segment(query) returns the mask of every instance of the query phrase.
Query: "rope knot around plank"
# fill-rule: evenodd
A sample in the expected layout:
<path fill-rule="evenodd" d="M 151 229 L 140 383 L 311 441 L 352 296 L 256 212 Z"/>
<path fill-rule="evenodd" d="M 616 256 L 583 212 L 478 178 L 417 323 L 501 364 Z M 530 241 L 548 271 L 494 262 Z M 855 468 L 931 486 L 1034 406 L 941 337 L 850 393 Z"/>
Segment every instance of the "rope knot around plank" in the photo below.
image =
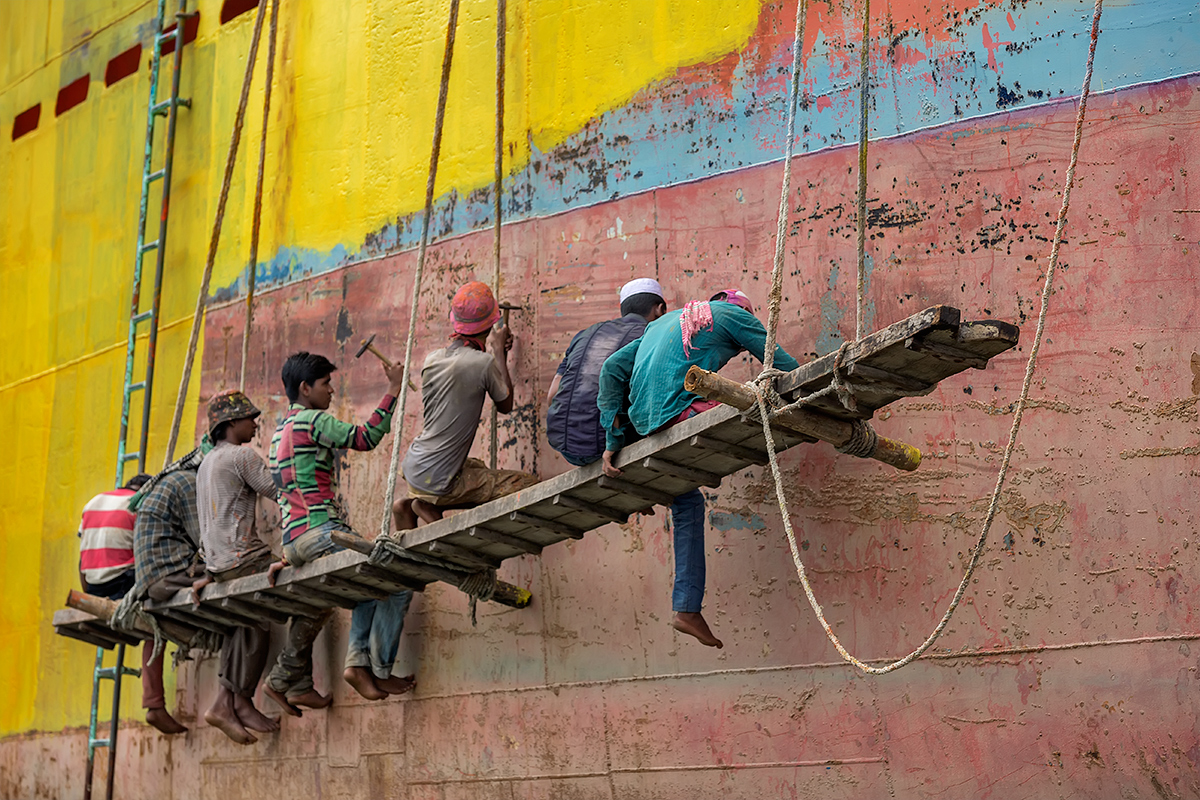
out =
<path fill-rule="evenodd" d="M 498 583 L 496 569 L 485 569 L 478 572 L 469 573 L 456 566 L 439 559 L 426 556 L 405 548 L 400 542 L 388 535 L 378 535 L 374 541 L 374 545 L 368 557 L 368 563 L 386 570 L 398 561 L 407 561 L 452 569 L 462 575 L 457 587 L 469 596 L 472 625 L 476 626 L 476 607 L 479 600 L 488 601 L 494 597 Z"/>

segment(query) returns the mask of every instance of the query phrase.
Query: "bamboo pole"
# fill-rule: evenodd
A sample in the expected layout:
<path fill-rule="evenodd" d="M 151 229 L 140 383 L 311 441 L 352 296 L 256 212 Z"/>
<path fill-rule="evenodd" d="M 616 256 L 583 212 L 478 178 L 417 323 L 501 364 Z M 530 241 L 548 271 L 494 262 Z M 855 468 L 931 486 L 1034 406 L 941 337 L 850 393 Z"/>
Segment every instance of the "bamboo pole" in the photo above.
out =
<path fill-rule="evenodd" d="M 852 438 L 854 426 L 851 422 L 800 408 L 790 408 L 771 416 L 772 425 L 827 442 L 841 448 Z M 696 366 L 692 366 L 686 375 L 684 389 L 705 398 L 718 401 L 744 411 L 756 405 L 757 399 L 754 390 L 747 386 Z M 917 470 L 922 458 L 919 448 L 878 435 L 878 442 L 869 457 L 905 471 Z"/>
<path fill-rule="evenodd" d="M 97 622 L 107 626 L 118 605 L 118 601 L 91 595 L 75 590 L 71 590 L 66 601 L 66 606 L 92 615 L 97 618 Z M 195 629 L 174 621 L 159 619 L 160 627 L 167 638 L 178 643 L 188 643 L 197 631 Z M 135 630 L 152 637 L 155 633 L 151 627 L 138 621 L 134 625 Z"/>

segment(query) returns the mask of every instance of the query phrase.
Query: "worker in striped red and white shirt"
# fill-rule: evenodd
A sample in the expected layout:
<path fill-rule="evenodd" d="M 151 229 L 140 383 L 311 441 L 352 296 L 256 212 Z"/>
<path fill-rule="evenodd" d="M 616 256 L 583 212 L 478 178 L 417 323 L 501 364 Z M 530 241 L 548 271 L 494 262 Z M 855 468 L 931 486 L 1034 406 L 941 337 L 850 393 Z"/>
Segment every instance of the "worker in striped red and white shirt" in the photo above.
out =
<path fill-rule="evenodd" d="M 91 499 L 84 507 L 78 534 L 80 538 L 80 574 L 83 590 L 88 594 L 118 600 L 133 587 L 135 580 L 133 547 L 135 515 L 129 508 L 129 503 L 136 490 L 149 480 L 149 475 L 139 474 L 128 481 L 124 487 L 99 494 Z"/>

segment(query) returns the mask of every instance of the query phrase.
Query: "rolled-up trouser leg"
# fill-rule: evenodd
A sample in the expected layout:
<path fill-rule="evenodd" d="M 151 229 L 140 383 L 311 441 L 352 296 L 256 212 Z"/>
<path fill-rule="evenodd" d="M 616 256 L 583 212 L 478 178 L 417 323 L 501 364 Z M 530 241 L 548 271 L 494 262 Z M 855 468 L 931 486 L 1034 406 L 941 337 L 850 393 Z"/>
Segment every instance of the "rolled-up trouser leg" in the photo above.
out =
<path fill-rule="evenodd" d="M 705 503 L 702 493 L 697 489 L 678 496 L 672 506 L 672 522 L 674 537 L 675 575 L 672 602 L 673 612 L 700 613 L 705 587 L 706 573 L 704 543 Z"/>
<path fill-rule="evenodd" d="M 267 682 L 271 689 L 289 696 L 300 695 L 313 689 L 312 664 L 313 643 L 332 614 L 331 608 L 314 618 L 293 616 L 289 623 L 286 643 L 268 677 Z"/>
<path fill-rule="evenodd" d="M 368 667 L 377 678 L 385 679 L 390 676 L 397 652 L 406 614 L 412 597 L 412 591 L 404 590 L 381 600 L 360 603 L 352 612 L 350 634 L 345 667 Z"/>
<path fill-rule="evenodd" d="M 235 694 L 249 697 L 253 695 L 266 665 L 270 639 L 268 631 L 257 627 L 240 627 L 233 630 L 226 636 L 221 650 L 219 676 L 220 684 Z"/>

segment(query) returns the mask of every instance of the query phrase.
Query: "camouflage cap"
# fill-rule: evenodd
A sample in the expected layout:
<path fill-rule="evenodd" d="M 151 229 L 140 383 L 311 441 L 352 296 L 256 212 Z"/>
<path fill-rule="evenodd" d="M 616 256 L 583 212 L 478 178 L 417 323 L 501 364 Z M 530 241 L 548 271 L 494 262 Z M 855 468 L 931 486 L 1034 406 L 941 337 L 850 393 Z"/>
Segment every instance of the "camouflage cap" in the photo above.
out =
<path fill-rule="evenodd" d="M 207 410 L 209 433 L 211 434 L 216 427 L 222 423 L 260 416 L 261 412 L 244 393 L 238 390 L 228 390 L 215 395 L 209 400 Z"/>

